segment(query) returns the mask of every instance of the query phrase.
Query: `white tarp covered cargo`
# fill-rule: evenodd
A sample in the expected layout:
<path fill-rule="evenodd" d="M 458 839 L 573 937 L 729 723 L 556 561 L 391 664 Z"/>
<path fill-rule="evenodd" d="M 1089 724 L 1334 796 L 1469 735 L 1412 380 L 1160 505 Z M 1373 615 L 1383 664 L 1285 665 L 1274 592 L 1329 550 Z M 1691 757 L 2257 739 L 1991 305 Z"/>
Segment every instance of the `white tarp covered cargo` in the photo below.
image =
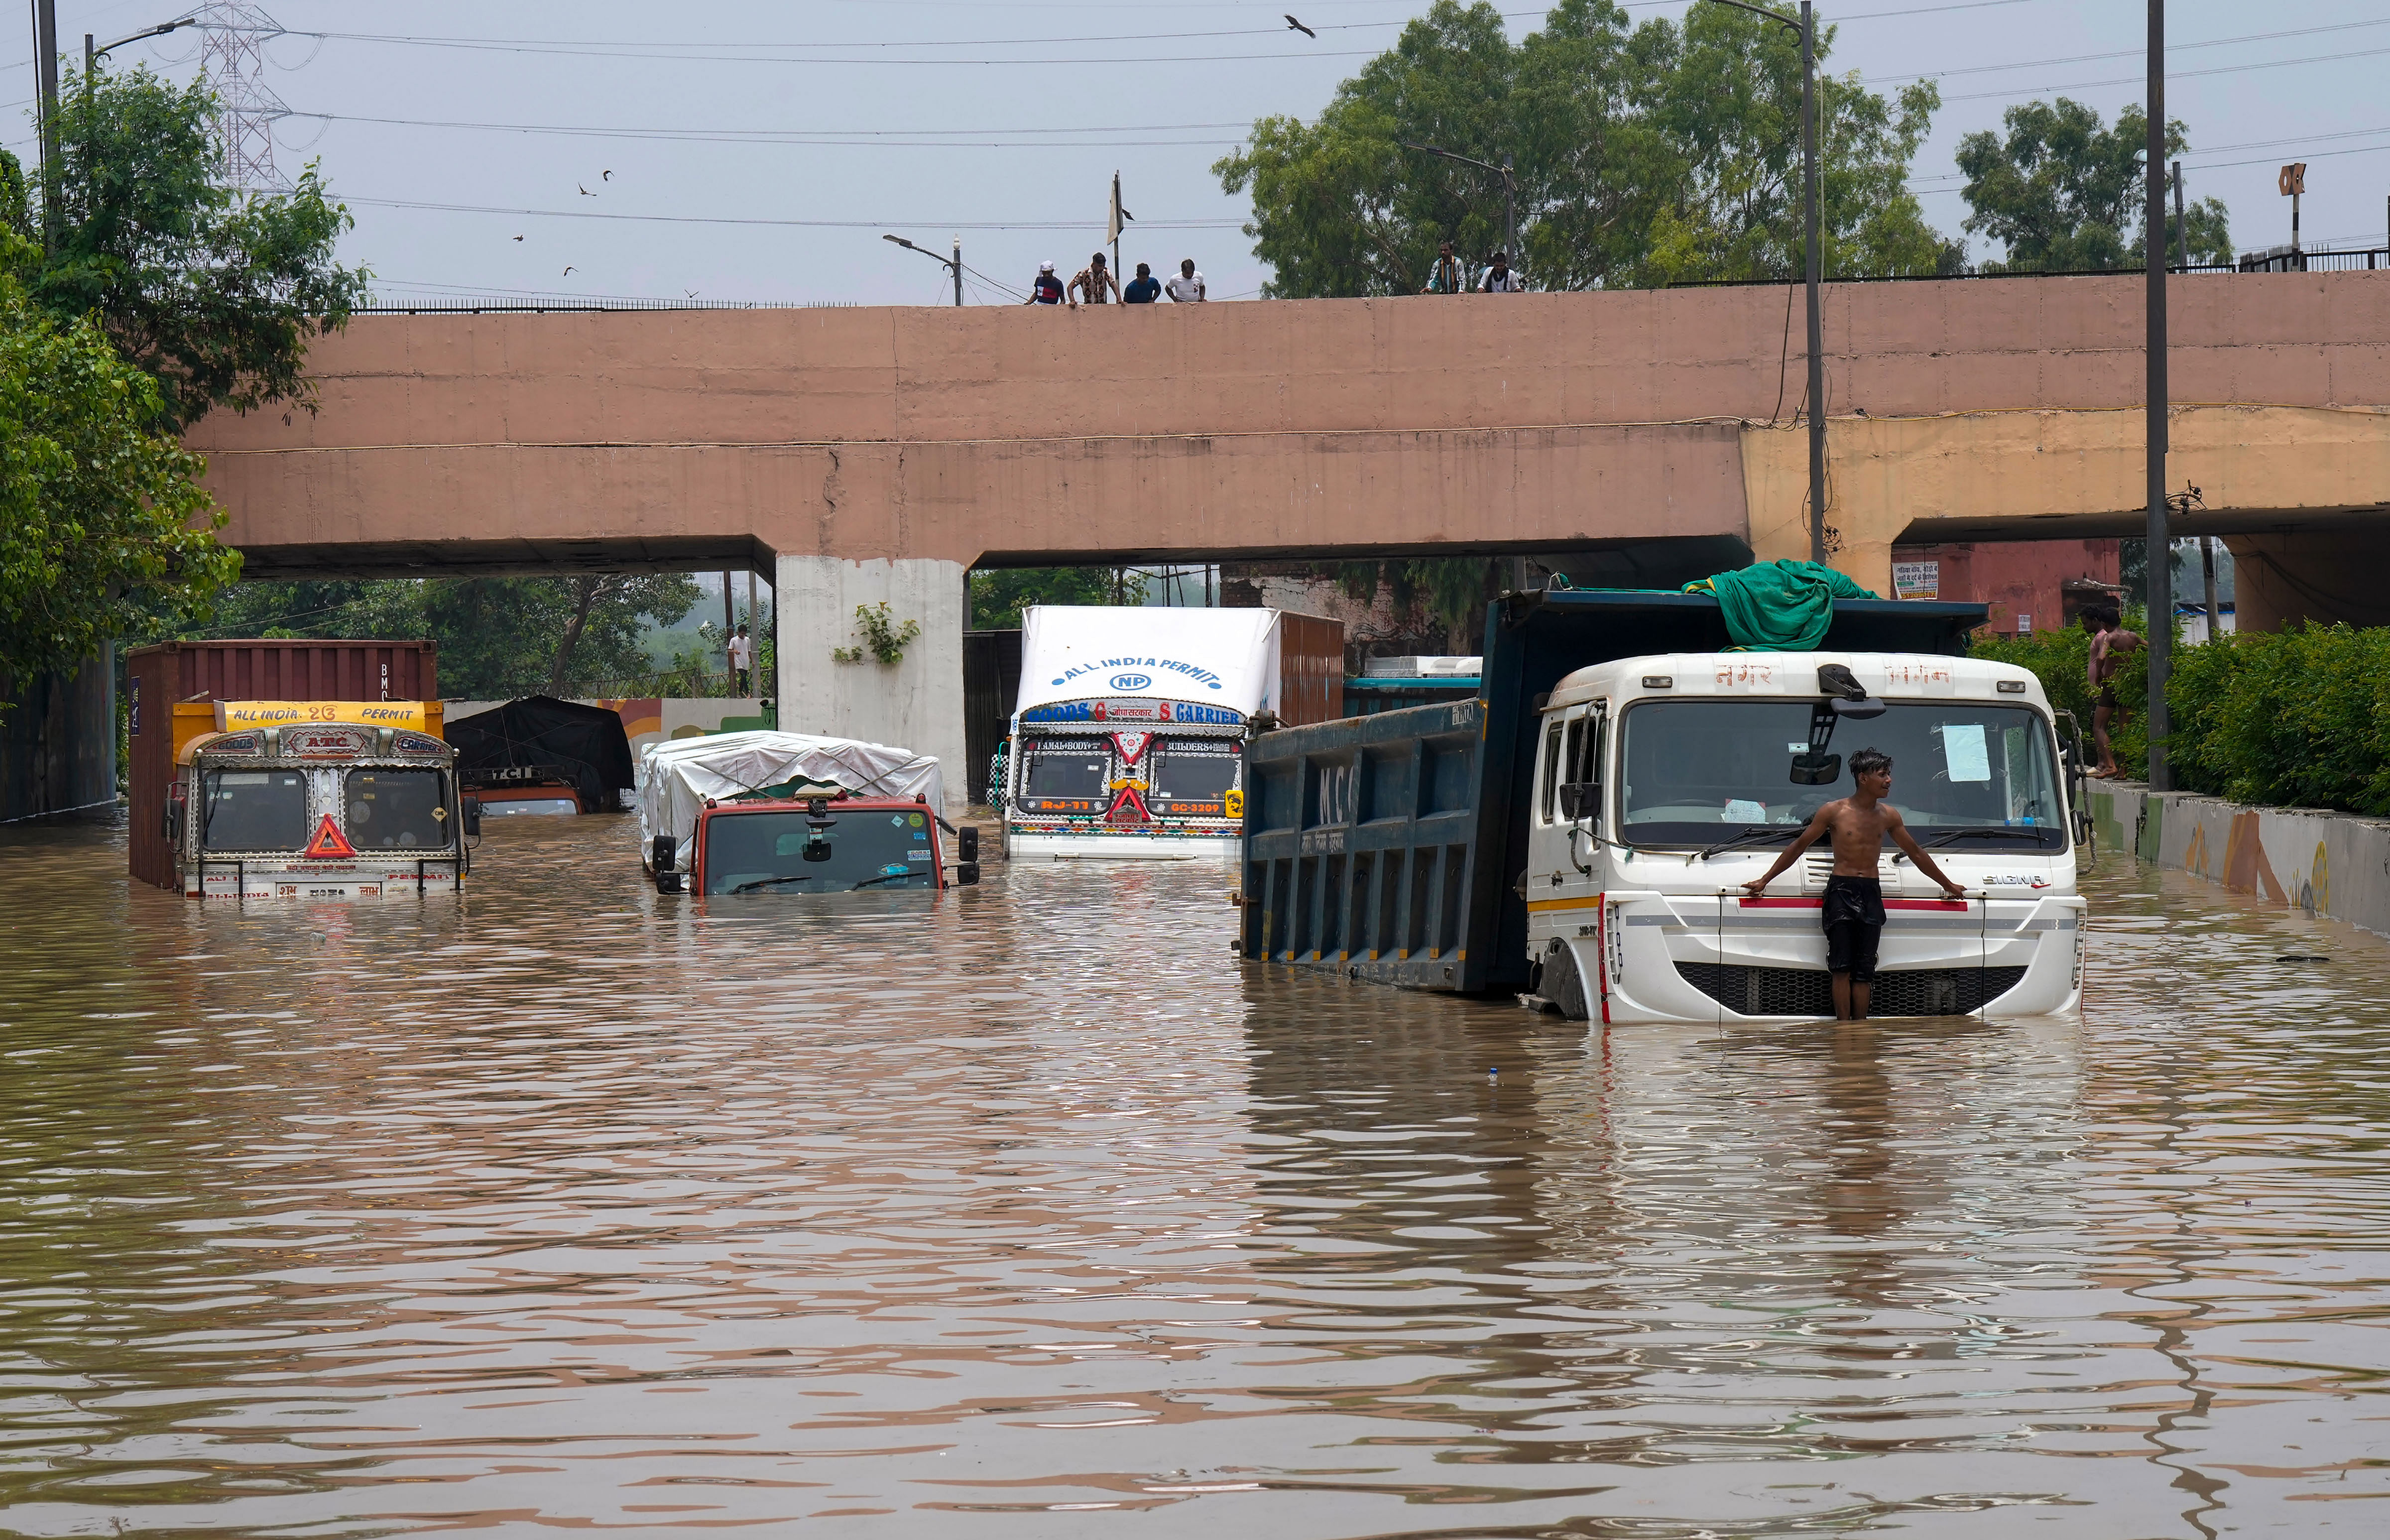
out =
<path fill-rule="evenodd" d="M 1279 619 L 1278 610 L 1189 608 L 1034 606 L 1023 610 L 1023 654 L 1015 713 L 1055 703 L 1097 699 L 1140 698 L 1194 702 L 1250 716 L 1264 708 L 1279 711 Z"/>
<path fill-rule="evenodd" d="M 650 864 L 653 837 L 668 833 L 677 841 L 676 866 L 687 871 L 695 827 L 708 797 L 719 802 L 792 783 L 840 788 L 858 796 L 909 798 L 925 794 L 932 810 L 943 806 L 939 761 L 905 749 L 842 738 L 770 731 L 750 731 L 662 742 L 648 749 L 642 757 L 638 804 L 643 864 Z"/>

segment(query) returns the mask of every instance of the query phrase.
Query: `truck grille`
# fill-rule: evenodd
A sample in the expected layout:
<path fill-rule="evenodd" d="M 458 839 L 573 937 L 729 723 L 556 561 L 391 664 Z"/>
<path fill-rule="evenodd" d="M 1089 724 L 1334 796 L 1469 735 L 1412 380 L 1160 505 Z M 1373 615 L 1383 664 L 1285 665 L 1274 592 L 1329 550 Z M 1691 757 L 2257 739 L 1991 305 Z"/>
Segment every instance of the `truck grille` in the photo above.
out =
<path fill-rule="evenodd" d="M 1831 977 L 1824 970 L 1741 966 L 1678 961 L 1676 966 L 1684 980 L 1730 1011 L 1752 1016 L 1833 1016 Z M 1927 1017 L 1972 1013 L 2019 985 L 2027 970 L 2022 966 L 1879 972 L 1873 987 L 1869 1012 L 1872 1017 Z"/>

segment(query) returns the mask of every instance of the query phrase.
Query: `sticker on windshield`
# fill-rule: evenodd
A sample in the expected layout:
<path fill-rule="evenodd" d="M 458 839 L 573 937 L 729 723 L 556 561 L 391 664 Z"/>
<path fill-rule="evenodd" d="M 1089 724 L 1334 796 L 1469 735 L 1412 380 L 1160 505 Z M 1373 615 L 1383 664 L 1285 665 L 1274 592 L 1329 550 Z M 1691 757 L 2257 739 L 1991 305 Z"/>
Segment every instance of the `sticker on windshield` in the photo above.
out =
<path fill-rule="evenodd" d="M 1739 799 L 1730 799 L 1726 802 L 1723 821 L 1728 823 L 1765 823 L 1767 819 L 1766 804 L 1757 802 Z"/>
<path fill-rule="evenodd" d="M 908 852 L 908 861 L 925 862 L 931 859 L 931 852 L 926 849 L 919 849 Z"/>
<path fill-rule="evenodd" d="M 888 876 L 899 876 L 909 875 L 908 866 L 903 863 L 894 863 L 884 866 L 881 869 L 881 875 Z"/>
<path fill-rule="evenodd" d="M 906 816 L 903 815 L 893 815 L 891 820 L 892 826 L 901 828 L 905 826 Z"/>
<path fill-rule="evenodd" d="M 1949 778 L 1956 783 L 1988 783 L 1992 778 L 1987 749 L 1985 727 L 1982 723 L 1946 723 L 1941 725 L 1940 731 Z"/>
<path fill-rule="evenodd" d="M 918 814 L 908 815 L 908 820 L 911 827 L 918 829 L 925 827 L 925 820 L 922 815 Z"/>

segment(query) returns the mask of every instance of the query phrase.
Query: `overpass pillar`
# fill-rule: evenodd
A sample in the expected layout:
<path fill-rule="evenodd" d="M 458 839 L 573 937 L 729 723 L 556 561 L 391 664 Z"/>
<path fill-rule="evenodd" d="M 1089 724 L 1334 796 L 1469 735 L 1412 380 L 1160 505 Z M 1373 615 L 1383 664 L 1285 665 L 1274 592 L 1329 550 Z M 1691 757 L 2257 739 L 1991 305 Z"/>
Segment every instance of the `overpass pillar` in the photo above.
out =
<path fill-rule="evenodd" d="M 948 811 L 959 811 L 968 802 L 962 659 L 966 597 L 966 570 L 956 562 L 925 558 L 854 560 L 825 556 L 781 556 L 776 565 L 777 718 L 783 730 L 856 738 L 906 748 L 939 759 Z M 896 662 L 884 664 L 872 656 L 858 612 L 885 603 L 890 628 L 901 633 L 909 621 L 919 628 Z M 834 652 L 860 648 L 861 661 L 839 661 Z"/>

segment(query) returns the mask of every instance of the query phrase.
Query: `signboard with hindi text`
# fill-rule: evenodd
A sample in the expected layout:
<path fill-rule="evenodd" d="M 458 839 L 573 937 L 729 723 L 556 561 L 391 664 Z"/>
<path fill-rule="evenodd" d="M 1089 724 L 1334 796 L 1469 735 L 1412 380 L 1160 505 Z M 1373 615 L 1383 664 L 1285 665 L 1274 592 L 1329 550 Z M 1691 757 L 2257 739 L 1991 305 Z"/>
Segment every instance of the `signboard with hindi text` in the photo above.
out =
<path fill-rule="evenodd" d="M 1939 560 L 1895 561 L 1893 568 L 1895 597 L 1905 600 L 1913 599 L 1933 600 L 1938 598 Z"/>

